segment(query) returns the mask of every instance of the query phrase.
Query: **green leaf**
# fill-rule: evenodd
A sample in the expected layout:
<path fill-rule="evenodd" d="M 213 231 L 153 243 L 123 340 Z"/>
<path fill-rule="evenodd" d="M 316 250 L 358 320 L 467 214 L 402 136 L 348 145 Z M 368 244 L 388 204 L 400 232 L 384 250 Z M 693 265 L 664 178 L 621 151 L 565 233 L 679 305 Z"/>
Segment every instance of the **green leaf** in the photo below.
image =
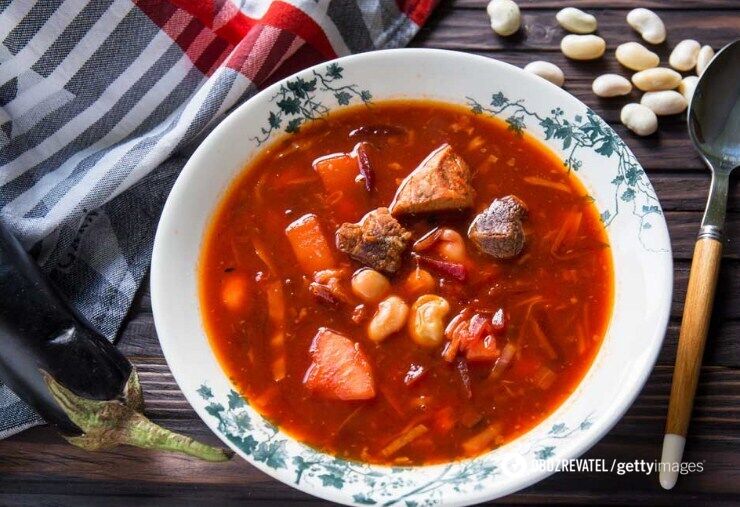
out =
<path fill-rule="evenodd" d="M 628 188 L 628 189 L 624 191 L 620 198 L 625 202 L 629 202 L 633 201 L 636 195 L 635 191 L 631 188 Z"/>
<path fill-rule="evenodd" d="M 284 130 L 288 133 L 297 133 L 303 120 L 303 118 L 297 118 L 290 120 L 288 124 Z"/>
<path fill-rule="evenodd" d="M 281 123 L 281 118 L 274 112 L 270 112 L 270 114 L 268 118 L 268 122 L 271 128 L 275 129 L 280 127 Z"/>
<path fill-rule="evenodd" d="M 563 423 L 561 423 L 553 425 L 549 433 L 555 435 L 562 433 L 567 430 L 567 426 Z"/>
<path fill-rule="evenodd" d="M 299 113 L 301 109 L 301 101 L 297 98 L 287 97 L 277 102 L 277 106 L 286 114 L 294 115 Z"/>
<path fill-rule="evenodd" d="M 252 429 L 251 418 L 246 410 L 242 410 L 238 412 L 233 416 L 233 422 L 240 430 L 245 431 L 251 431 Z"/>
<path fill-rule="evenodd" d="M 492 94 L 491 105 L 495 107 L 499 107 L 503 105 L 509 101 L 501 92 L 499 92 L 493 95 Z"/>
<path fill-rule="evenodd" d="M 612 184 L 617 185 L 618 185 L 624 181 L 624 176 L 620 175 L 617 175 L 611 182 Z"/>
<path fill-rule="evenodd" d="M 326 76 L 335 79 L 341 79 L 342 77 L 343 68 L 336 63 L 331 63 L 333 64 L 328 65 L 326 69 Z"/>
<path fill-rule="evenodd" d="M 363 102 L 368 102 L 372 100 L 372 95 L 370 91 L 368 90 L 362 90 L 360 93 L 360 97 Z"/>
<path fill-rule="evenodd" d="M 282 468 L 286 468 L 286 461 L 285 463 L 286 453 L 285 447 L 287 442 L 283 440 L 282 441 L 262 442 L 254 449 L 253 456 L 255 460 L 262 462 L 271 468 L 275 469 Z"/>
<path fill-rule="evenodd" d="M 603 142 L 595 151 L 600 154 L 608 158 L 614 153 L 614 146 L 611 138 L 606 138 Z"/>
<path fill-rule="evenodd" d="M 285 460 L 286 456 L 286 442 L 285 440 L 277 442 L 272 442 L 270 445 L 271 449 L 271 453 L 269 458 L 267 459 L 266 464 L 272 468 L 276 469 L 279 468 L 286 468 L 286 464 Z"/>
<path fill-rule="evenodd" d="M 208 399 L 213 398 L 213 393 L 211 389 L 204 384 L 197 389 L 198 394 L 204 399 Z"/>
<path fill-rule="evenodd" d="M 472 106 L 471 107 L 471 112 L 473 112 L 475 114 L 481 114 L 483 111 L 482 105 L 481 104 L 477 102 L 473 102 Z"/>
<path fill-rule="evenodd" d="M 546 446 L 541 449 L 535 452 L 535 456 L 537 459 L 544 460 L 552 457 L 554 454 L 555 447 L 553 446 Z"/>
<path fill-rule="evenodd" d="M 250 435 L 248 435 L 245 437 L 239 437 L 232 434 L 227 434 L 227 438 L 248 455 L 252 454 L 259 443 Z"/>
<path fill-rule="evenodd" d="M 353 501 L 359 504 L 366 505 L 373 505 L 377 503 L 376 501 L 369 497 L 368 497 L 361 493 L 360 493 L 353 495 Z"/>
<path fill-rule="evenodd" d="M 227 396 L 229 409 L 233 410 L 237 408 L 245 407 L 245 402 L 241 395 L 232 389 Z"/>
<path fill-rule="evenodd" d="M 323 474 L 317 477 L 322 480 L 322 486 L 326 487 L 327 486 L 331 486 L 337 489 L 341 489 L 344 485 L 344 480 L 341 476 L 331 473 L 326 473 L 328 474 Z"/>
<path fill-rule="evenodd" d="M 646 222 L 646 223 L 643 224 L 642 228 L 645 229 L 651 229 L 652 227 L 652 225 L 651 224 Z"/>
<path fill-rule="evenodd" d="M 335 92 L 335 97 L 339 105 L 347 105 L 349 104 L 352 97 L 348 92 L 345 91 Z"/>
<path fill-rule="evenodd" d="M 605 223 L 606 222 L 610 219 L 611 215 L 611 214 L 610 210 L 606 210 L 600 214 L 601 221 Z"/>
<path fill-rule="evenodd" d="M 574 117 L 574 121 L 577 123 L 581 123 L 583 118 L 582 117 L 581 115 L 577 115 Z"/>
<path fill-rule="evenodd" d="M 639 177 L 639 173 L 637 169 L 633 166 L 628 168 L 625 172 L 624 176 L 629 186 L 634 186 L 637 182 Z"/>
<path fill-rule="evenodd" d="M 212 402 L 204 408 L 211 415 L 215 417 L 220 418 L 222 413 L 225 409 L 223 405 L 219 403 Z"/>
<path fill-rule="evenodd" d="M 513 115 L 506 119 L 508 125 L 508 129 L 518 135 L 521 135 L 525 127 L 523 117 Z"/>

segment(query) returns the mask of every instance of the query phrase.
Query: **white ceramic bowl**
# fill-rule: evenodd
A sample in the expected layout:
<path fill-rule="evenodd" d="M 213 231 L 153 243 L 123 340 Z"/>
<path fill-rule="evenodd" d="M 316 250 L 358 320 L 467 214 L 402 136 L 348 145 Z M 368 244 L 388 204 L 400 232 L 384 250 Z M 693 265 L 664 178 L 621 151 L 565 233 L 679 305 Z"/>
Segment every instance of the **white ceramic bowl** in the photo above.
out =
<path fill-rule="evenodd" d="M 373 52 L 344 58 L 305 70 L 268 88 L 238 108 L 217 126 L 192 156 L 179 177 L 164 208 L 154 246 L 151 280 L 154 316 L 160 342 L 171 371 L 191 405 L 210 428 L 243 458 L 280 481 L 319 497 L 346 504 L 432 504 L 461 505 L 485 501 L 517 491 L 549 475 L 542 463 L 577 457 L 599 440 L 620 418 L 638 394 L 652 368 L 662 342 L 669 315 L 672 290 L 672 258 L 666 224 L 653 189 L 635 157 L 613 130 L 577 99 L 543 79 L 496 60 L 461 53 L 436 50 L 407 49 Z M 607 226 L 615 267 L 615 301 L 612 319 L 598 356 L 578 388 L 554 413 L 525 435 L 478 458 L 449 464 L 420 467 L 394 468 L 344 461 L 319 452 L 291 438 L 265 420 L 235 391 L 212 353 L 202 324 L 198 298 L 196 269 L 205 228 L 226 188 L 263 145 L 309 118 L 282 110 L 277 104 L 290 90 L 287 85 L 303 83 L 312 102 L 331 110 L 350 104 L 393 98 L 429 98 L 466 105 L 480 114 L 494 114 L 506 120 L 512 129 L 524 129 L 558 153 L 581 178 L 594 199 Z"/>

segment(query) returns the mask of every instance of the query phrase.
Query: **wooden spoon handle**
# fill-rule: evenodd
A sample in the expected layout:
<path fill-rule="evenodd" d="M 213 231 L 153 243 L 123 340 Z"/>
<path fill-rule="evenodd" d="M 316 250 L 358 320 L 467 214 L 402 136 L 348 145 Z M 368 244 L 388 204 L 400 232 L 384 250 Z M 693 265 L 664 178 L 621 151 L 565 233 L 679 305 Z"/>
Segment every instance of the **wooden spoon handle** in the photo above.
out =
<path fill-rule="evenodd" d="M 680 333 L 676 361 L 674 369 L 663 451 L 662 463 L 680 463 L 694 400 L 709 325 L 720 264 L 723 243 L 713 238 L 700 238 L 696 243 L 691 268 Z M 675 483 L 677 474 L 664 474 L 661 470 L 661 484 L 669 490 Z"/>
<path fill-rule="evenodd" d="M 689 422 L 711 315 L 722 250 L 722 243 L 714 239 L 704 238 L 696 242 L 690 273 L 679 340 L 666 427 L 666 433 L 678 434 L 685 437 Z"/>

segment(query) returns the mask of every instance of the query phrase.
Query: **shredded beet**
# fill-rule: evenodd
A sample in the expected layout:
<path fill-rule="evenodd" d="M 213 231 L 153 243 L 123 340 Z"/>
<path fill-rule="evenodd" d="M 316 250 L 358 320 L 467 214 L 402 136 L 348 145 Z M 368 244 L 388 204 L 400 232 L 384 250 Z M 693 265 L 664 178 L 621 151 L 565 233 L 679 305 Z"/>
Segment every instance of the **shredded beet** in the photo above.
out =
<path fill-rule="evenodd" d="M 468 277 L 468 271 L 466 266 L 460 263 L 445 261 L 436 259 L 422 255 L 414 254 L 420 265 L 433 270 L 443 276 L 451 278 L 464 283 Z"/>
<path fill-rule="evenodd" d="M 405 129 L 401 127 L 388 125 L 371 125 L 369 126 L 362 126 L 353 130 L 349 134 L 349 138 L 362 137 L 378 137 L 387 136 L 402 135 L 406 133 Z"/>
<path fill-rule="evenodd" d="M 356 145 L 355 150 L 357 154 L 357 161 L 360 174 L 363 176 L 366 190 L 370 192 L 374 189 L 375 181 L 375 173 L 370 161 L 367 151 L 367 143 L 361 142 Z"/>

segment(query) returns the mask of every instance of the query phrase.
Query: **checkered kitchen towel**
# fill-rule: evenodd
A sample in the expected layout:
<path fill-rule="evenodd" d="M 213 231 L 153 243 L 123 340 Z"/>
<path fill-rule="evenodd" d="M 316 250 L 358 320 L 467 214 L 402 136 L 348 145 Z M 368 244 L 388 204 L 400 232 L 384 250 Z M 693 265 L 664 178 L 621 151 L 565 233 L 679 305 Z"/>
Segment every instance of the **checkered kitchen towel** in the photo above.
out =
<path fill-rule="evenodd" d="M 406 45 L 428 16 L 437 0 L 0 0 L 0 218 L 17 236 L 76 307 L 105 335 L 112 340 L 148 267 L 155 228 L 163 204 L 177 174 L 197 144 L 228 111 L 274 81 L 313 64 L 350 53 Z M 0 383 L 0 438 L 41 423 L 41 419 Z"/>

